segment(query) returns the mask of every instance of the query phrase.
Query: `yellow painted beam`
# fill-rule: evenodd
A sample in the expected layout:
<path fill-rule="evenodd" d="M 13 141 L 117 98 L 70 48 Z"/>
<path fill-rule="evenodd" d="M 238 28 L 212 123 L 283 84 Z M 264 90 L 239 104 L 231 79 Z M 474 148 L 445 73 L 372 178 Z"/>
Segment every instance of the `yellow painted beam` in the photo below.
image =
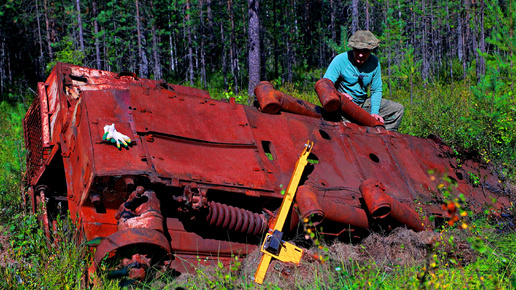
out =
<path fill-rule="evenodd" d="M 296 164 L 291 179 L 287 188 L 277 217 L 273 228 L 269 230 L 261 247 L 262 256 L 256 273 L 255 274 L 255 283 L 262 284 L 266 274 L 267 270 L 272 258 L 274 258 L 284 262 L 291 262 L 297 264 L 300 262 L 302 256 L 303 250 L 290 243 L 279 241 L 281 243 L 278 255 L 276 255 L 264 249 L 265 244 L 271 239 L 274 239 L 272 232 L 277 231 L 281 232 L 288 214 L 292 205 L 297 189 L 305 167 L 307 163 L 307 159 L 313 147 L 313 142 L 308 141 Z"/>

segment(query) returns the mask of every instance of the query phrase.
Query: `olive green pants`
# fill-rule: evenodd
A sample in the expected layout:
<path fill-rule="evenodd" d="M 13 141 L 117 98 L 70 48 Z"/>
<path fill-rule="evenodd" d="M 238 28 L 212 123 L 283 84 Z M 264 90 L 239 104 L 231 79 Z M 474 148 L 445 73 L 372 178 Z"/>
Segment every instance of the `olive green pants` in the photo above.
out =
<path fill-rule="evenodd" d="M 398 131 L 398 129 L 401 124 L 404 112 L 404 107 L 399 103 L 385 99 L 382 99 L 380 107 L 379 114 L 384 120 L 384 123 L 386 130 L 394 131 Z M 360 106 L 370 114 L 371 106 L 370 98 L 369 98 Z"/>
<path fill-rule="evenodd" d="M 404 112 L 404 107 L 399 103 L 385 99 L 382 99 L 379 114 L 384 120 L 384 123 L 386 130 L 394 131 L 398 131 L 398 129 L 402 121 L 403 116 Z M 359 106 L 369 113 L 371 109 L 371 103 L 369 97 L 365 102 L 360 105 Z M 344 117 L 343 120 L 344 122 L 348 122 Z"/>

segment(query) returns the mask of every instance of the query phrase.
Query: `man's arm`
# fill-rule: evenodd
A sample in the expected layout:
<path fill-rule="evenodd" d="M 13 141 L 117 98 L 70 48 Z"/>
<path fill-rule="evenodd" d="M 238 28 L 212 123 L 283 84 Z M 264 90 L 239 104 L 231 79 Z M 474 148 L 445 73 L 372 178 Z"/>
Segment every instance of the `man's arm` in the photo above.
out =
<path fill-rule="evenodd" d="M 326 78 L 332 81 L 334 85 L 335 85 L 342 72 L 344 69 L 344 63 L 345 59 L 343 59 L 343 57 L 347 57 L 347 54 L 343 53 L 336 56 L 332 61 L 328 67 L 323 78 Z M 341 99 L 346 98 L 352 101 L 353 97 L 347 93 L 339 92 L 335 86 L 337 93 Z"/>
<path fill-rule="evenodd" d="M 339 54 L 333 59 L 327 69 L 323 78 L 326 78 L 330 80 L 335 84 L 339 77 L 343 68 L 342 67 L 343 60 L 341 59 L 343 54 Z"/>
<path fill-rule="evenodd" d="M 377 119 L 383 122 L 383 120 L 379 115 L 379 111 L 381 103 L 382 97 L 382 88 L 381 69 L 380 64 L 378 61 L 378 65 L 375 70 L 372 79 L 370 88 L 371 96 L 371 115 Z"/>

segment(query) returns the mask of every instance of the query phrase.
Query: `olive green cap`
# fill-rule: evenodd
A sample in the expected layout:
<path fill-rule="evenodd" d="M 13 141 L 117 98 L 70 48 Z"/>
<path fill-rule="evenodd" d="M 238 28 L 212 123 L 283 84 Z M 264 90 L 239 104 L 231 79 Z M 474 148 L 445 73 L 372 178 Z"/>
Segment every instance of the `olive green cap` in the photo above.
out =
<path fill-rule="evenodd" d="M 352 48 L 361 49 L 367 49 L 371 50 L 377 48 L 379 44 L 379 41 L 370 31 L 366 30 L 359 30 L 361 31 L 357 31 L 349 38 L 348 42 L 348 46 Z"/>

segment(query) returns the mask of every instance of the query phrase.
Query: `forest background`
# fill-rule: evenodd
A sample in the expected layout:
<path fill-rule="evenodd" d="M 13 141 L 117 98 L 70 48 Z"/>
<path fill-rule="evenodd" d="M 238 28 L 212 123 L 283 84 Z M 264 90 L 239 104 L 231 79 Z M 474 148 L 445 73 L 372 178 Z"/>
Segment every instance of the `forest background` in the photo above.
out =
<path fill-rule="evenodd" d="M 207 89 L 214 98 L 234 98 L 243 103 L 250 103 L 254 86 L 258 81 L 269 80 L 278 89 L 300 98 L 318 103 L 313 87 L 334 56 L 349 49 L 345 41 L 357 30 L 370 30 L 381 40 L 380 47 L 373 52 L 381 61 L 384 97 L 402 103 L 405 107 L 405 119 L 400 129 L 402 133 L 425 137 L 431 134 L 439 136 L 455 148 L 477 152 L 485 162 L 490 163 L 503 182 L 513 184 L 516 177 L 516 101 L 514 96 L 516 49 L 516 0 L 279 0 L 274 1 L 196 0 L 71 0 L 3 0 L 0 4 L 0 164 L 0 188 L 1 220 L 7 220 L 23 211 L 20 192 L 24 173 L 25 155 L 21 121 L 34 96 L 37 82 L 44 81 L 56 62 L 66 62 L 114 72 L 131 71 L 143 78 L 164 79 L 168 82 Z"/>

